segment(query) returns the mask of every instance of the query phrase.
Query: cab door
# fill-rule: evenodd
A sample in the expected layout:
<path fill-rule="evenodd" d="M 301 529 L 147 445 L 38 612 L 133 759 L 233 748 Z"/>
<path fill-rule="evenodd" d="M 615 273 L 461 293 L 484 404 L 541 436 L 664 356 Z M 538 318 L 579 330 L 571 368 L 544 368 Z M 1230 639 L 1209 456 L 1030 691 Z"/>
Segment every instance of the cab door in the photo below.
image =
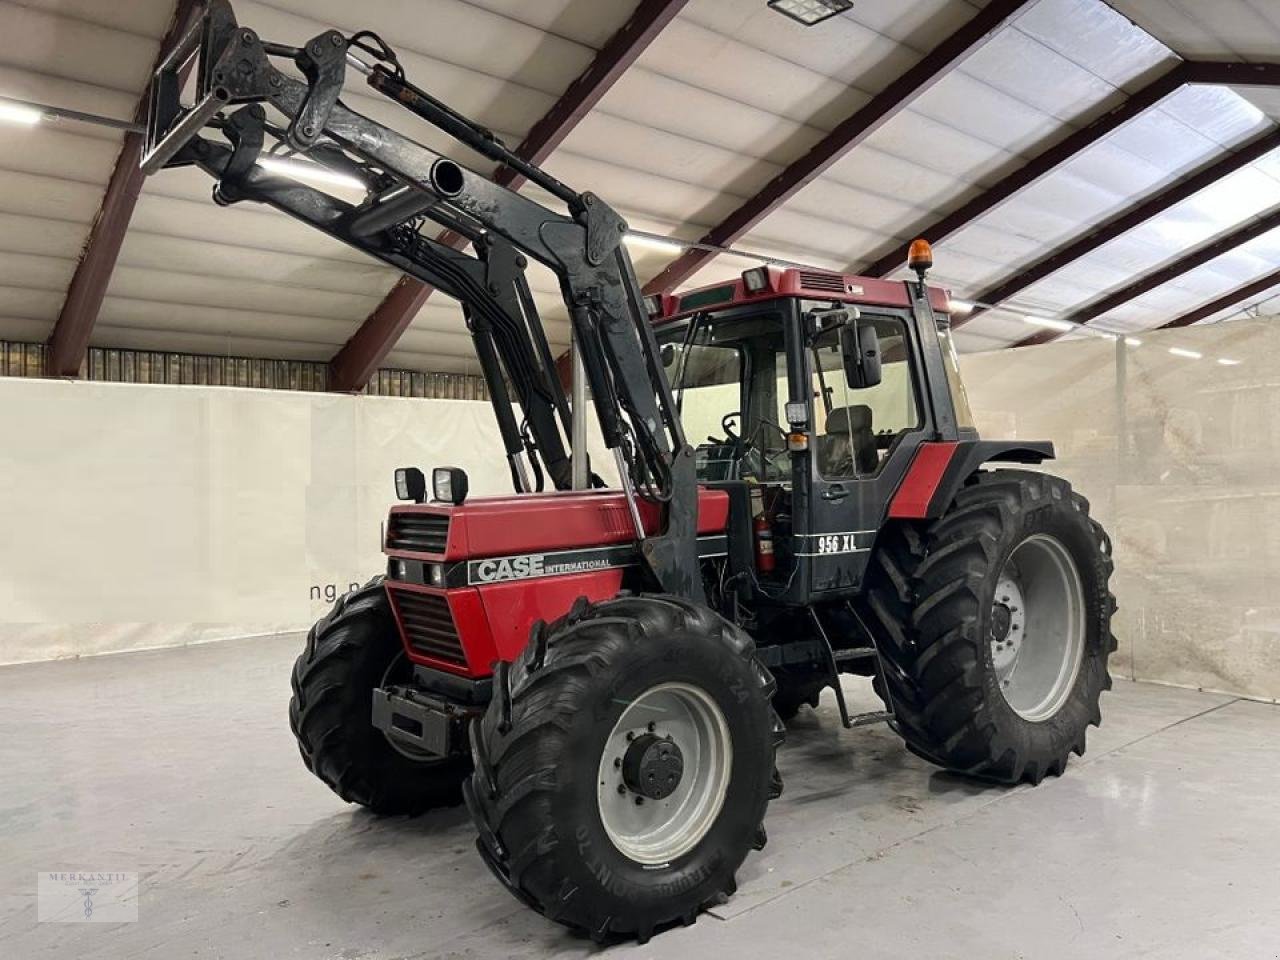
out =
<path fill-rule="evenodd" d="M 918 372 L 920 352 L 910 311 L 865 308 L 859 322 L 874 324 L 881 351 L 881 382 L 860 389 L 850 385 L 844 371 L 841 337 L 853 334 L 841 328 L 804 341 L 802 358 L 793 358 L 793 373 L 804 378 L 799 392 L 808 394 L 810 448 L 806 466 L 810 490 L 805 529 L 797 533 L 796 554 L 807 561 L 811 592 L 855 590 L 861 587 L 877 534 L 887 515 L 888 505 L 908 469 L 920 443 L 932 435 L 931 413 L 923 400 Z"/>

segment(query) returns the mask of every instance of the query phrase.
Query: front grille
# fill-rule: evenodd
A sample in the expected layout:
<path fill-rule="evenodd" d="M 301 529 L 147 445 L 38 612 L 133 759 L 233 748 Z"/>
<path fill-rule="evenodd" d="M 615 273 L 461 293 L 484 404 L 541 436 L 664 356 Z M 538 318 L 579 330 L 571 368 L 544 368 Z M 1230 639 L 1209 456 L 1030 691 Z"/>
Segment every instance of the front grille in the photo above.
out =
<path fill-rule="evenodd" d="M 448 536 L 450 517 L 446 514 L 414 513 L 393 513 L 390 518 L 387 542 L 388 549 L 439 554 L 445 553 Z"/>
<path fill-rule="evenodd" d="M 406 639 L 411 650 L 419 654 L 466 667 L 467 661 L 446 598 L 441 595 L 426 594 L 399 589 L 389 591 L 404 629 Z"/>
<path fill-rule="evenodd" d="M 845 283 L 842 275 L 810 271 L 799 271 L 799 277 L 800 285 L 807 290 L 818 290 L 837 293 L 845 293 Z"/>

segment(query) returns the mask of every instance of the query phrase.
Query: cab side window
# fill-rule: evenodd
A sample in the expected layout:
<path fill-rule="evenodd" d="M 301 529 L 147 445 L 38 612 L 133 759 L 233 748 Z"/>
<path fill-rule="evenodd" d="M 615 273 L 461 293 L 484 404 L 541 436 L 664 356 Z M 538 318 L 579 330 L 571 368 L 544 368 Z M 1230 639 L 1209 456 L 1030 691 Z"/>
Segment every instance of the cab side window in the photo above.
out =
<path fill-rule="evenodd" d="M 904 321 L 891 317 L 867 317 L 862 322 L 873 321 L 879 338 L 882 362 L 882 379 L 878 385 L 857 389 L 850 386 L 844 373 L 840 337 L 849 334 L 835 329 L 821 337 L 812 347 L 815 424 L 815 454 L 820 475 L 826 479 L 851 479 L 875 476 L 896 440 L 904 434 L 921 426 L 921 418 L 908 353 Z"/>

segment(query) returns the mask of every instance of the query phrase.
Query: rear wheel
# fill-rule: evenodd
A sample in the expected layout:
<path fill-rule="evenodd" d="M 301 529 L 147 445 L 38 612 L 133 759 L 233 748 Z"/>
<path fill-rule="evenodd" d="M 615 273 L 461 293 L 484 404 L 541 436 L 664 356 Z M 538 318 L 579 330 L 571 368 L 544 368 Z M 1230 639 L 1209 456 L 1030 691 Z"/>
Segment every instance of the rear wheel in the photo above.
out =
<path fill-rule="evenodd" d="M 340 598 L 331 611 L 311 628 L 305 649 L 295 663 L 292 675 L 293 695 L 290 702 L 290 720 L 305 766 L 344 800 L 364 806 L 379 814 L 417 814 L 434 807 L 460 804 L 462 781 L 470 771 L 469 756 L 442 759 L 390 741 L 372 722 L 372 697 L 374 688 L 412 678 L 412 666 L 406 658 L 380 577 Z"/>
<path fill-rule="evenodd" d="M 591 605 L 581 600 L 570 614 L 546 628 L 535 628 L 533 640 L 511 666 L 497 670 L 493 702 L 471 730 L 475 772 L 466 787 L 467 801 L 480 832 L 478 848 L 495 873 L 519 899 L 555 920 L 601 939 L 628 934 L 645 941 L 654 930 L 676 921 L 691 923 L 704 906 L 735 890 L 735 873 L 751 848 L 764 845 L 763 817 L 769 800 L 781 791 L 773 759 L 782 729 L 771 708 L 772 678 L 756 659 L 750 637 L 708 609 L 672 596 L 625 597 Z"/>
<path fill-rule="evenodd" d="M 999 782 L 1039 782 L 1046 774 L 1061 775 L 1070 753 L 1084 754 L 1087 726 L 1100 724 L 1099 697 L 1111 684 L 1106 661 L 1117 645 L 1109 627 L 1116 604 L 1107 584 L 1112 570 L 1109 538 L 1089 514 L 1089 504 L 1062 479 L 1043 474 L 1012 470 L 979 473 L 962 489 L 945 514 L 923 531 L 906 525 L 887 530 L 875 559 L 874 584 L 869 594 L 885 669 L 876 686 L 894 712 L 898 729 L 913 752 L 944 767 Z"/>

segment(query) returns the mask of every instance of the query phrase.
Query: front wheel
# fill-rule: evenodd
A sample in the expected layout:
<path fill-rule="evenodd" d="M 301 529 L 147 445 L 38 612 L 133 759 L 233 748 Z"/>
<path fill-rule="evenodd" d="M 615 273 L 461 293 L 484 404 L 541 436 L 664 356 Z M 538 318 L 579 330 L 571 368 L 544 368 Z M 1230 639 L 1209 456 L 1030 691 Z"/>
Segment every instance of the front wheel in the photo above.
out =
<path fill-rule="evenodd" d="M 345 801 L 365 806 L 378 814 L 417 814 L 436 807 L 461 803 L 461 782 L 471 769 L 468 756 L 444 758 L 418 753 L 386 737 L 372 722 L 373 689 L 412 678 L 412 666 L 405 656 L 381 576 L 361 588 L 340 597 L 330 612 L 310 629 L 305 649 L 293 666 L 289 720 L 306 767 Z"/>
<path fill-rule="evenodd" d="M 876 554 L 869 597 L 884 667 L 876 687 L 894 713 L 897 726 L 912 752 L 949 769 L 1001 782 L 1039 782 L 1046 774 L 1061 775 L 1071 753 L 1084 754 L 1087 726 L 1100 724 L 1100 693 L 1111 686 L 1106 661 L 1117 645 L 1109 627 L 1116 604 L 1107 584 L 1113 568 L 1109 538 L 1089 515 L 1089 503 L 1060 478 L 1026 471 L 1001 470 L 975 474 L 941 518 L 924 530 L 904 525 L 887 531 Z"/>
<path fill-rule="evenodd" d="M 763 817 L 769 800 L 781 791 L 773 756 L 783 728 L 770 707 L 773 679 L 756 659 L 750 637 L 709 609 L 675 597 L 638 595 L 590 605 L 581 600 L 570 614 L 546 628 L 536 628 L 531 642 L 510 667 L 497 670 L 493 701 L 471 730 L 475 772 L 464 789 L 480 834 L 478 846 L 488 865 L 518 898 L 555 920 L 601 939 L 624 934 L 646 940 L 655 929 L 676 921 L 691 923 L 703 907 L 735 889 L 734 875 L 751 848 L 764 845 Z"/>

